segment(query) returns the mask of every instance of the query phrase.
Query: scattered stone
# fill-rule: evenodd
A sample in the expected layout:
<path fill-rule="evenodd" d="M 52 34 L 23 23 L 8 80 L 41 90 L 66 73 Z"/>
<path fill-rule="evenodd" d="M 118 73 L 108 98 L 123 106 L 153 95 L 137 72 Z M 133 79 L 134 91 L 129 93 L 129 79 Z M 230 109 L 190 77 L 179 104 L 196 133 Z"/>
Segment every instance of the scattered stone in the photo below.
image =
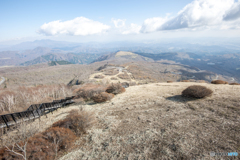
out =
<path fill-rule="evenodd" d="M 172 149 L 174 151 L 178 150 L 177 149 L 175 144 L 171 144 L 173 145 L 170 145 L 170 149 Z"/>
<path fill-rule="evenodd" d="M 128 88 L 129 87 L 129 83 L 125 82 L 124 82 L 120 84 L 123 86 L 121 87 Z"/>

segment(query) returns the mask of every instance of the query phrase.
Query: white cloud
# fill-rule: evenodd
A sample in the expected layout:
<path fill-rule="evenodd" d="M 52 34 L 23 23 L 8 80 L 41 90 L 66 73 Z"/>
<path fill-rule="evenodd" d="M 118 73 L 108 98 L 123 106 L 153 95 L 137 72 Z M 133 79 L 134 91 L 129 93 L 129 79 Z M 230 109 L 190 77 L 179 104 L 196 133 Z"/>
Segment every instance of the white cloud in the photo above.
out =
<path fill-rule="evenodd" d="M 109 26 L 97 21 L 94 21 L 84 17 L 78 17 L 72 20 L 64 21 L 63 22 L 59 20 L 43 24 L 40 28 L 38 32 L 46 35 L 57 35 L 61 34 L 74 35 L 79 35 L 83 36 L 97 34 L 102 33 L 111 28 Z"/>
<path fill-rule="evenodd" d="M 141 31 L 141 32 L 146 33 L 153 32 L 160 29 L 163 24 L 167 21 L 167 18 L 155 17 L 154 18 L 150 18 L 145 20 L 142 26 Z"/>
<path fill-rule="evenodd" d="M 123 19 L 113 19 L 112 17 L 112 22 L 113 22 L 116 28 L 120 28 L 125 27 L 125 21 L 127 20 Z"/>
<path fill-rule="evenodd" d="M 223 29 L 224 28 L 232 28 L 229 26 L 227 27 L 226 25 L 233 25 L 231 24 L 225 23 L 223 22 L 223 18 L 226 12 L 230 10 L 234 4 L 234 0 L 194 0 L 194 1 L 185 6 L 175 17 L 171 18 L 152 18 L 145 20 L 141 30 L 142 33 L 158 31 L 163 30 L 173 30 L 182 29 L 184 28 L 193 30 L 195 28 L 210 28 L 213 26 L 217 26 L 224 25 Z"/>
<path fill-rule="evenodd" d="M 128 27 L 121 33 L 126 35 L 127 34 L 139 34 L 141 29 L 141 26 L 133 23 L 131 23 L 130 27 Z"/>
<path fill-rule="evenodd" d="M 240 1 L 239 1 L 233 5 L 226 13 L 224 16 L 224 20 L 228 21 L 232 20 L 236 20 L 236 19 L 240 18 Z"/>

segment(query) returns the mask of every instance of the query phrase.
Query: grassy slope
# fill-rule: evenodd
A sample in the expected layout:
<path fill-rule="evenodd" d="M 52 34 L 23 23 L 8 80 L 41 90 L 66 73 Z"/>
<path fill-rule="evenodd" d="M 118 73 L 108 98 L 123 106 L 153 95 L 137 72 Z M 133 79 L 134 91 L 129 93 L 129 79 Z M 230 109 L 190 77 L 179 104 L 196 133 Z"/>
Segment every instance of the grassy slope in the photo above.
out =
<path fill-rule="evenodd" d="M 240 87 L 238 86 L 203 84 L 199 84 L 213 89 L 214 93 L 211 97 L 205 99 L 193 100 L 186 99 L 179 96 L 182 90 L 189 86 L 197 83 L 165 83 L 151 84 L 131 87 L 127 89 L 125 93 L 115 96 L 111 101 L 107 103 L 83 106 L 86 110 L 90 110 L 95 112 L 98 122 L 89 132 L 89 133 L 77 141 L 77 149 L 65 155 L 62 159 L 73 159 L 77 158 L 81 159 L 123 159 L 127 157 L 130 159 L 156 159 L 175 159 L 210 158 L 209 151 L 222 152 L 228 152 L 239 151 L 240 137 L 239 128 L 240 130 L 240 110 L 239 106 L 240 98 L 238 91 Z"/>

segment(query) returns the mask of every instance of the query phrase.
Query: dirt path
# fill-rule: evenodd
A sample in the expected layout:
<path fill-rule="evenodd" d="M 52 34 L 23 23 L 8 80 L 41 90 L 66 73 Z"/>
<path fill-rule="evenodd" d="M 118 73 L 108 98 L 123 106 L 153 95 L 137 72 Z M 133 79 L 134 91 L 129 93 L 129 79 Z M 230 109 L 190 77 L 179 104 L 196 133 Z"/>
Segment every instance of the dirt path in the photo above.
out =
<path fill-rule="evenodd" d="M 5 82 L 5 78 L 3 77 L 1 77 L 0 85 Z"/>
<path fill-rule="evenodd" d="M 110 67 L 111 69 L 113 68 L 118 69 L 119 73 L 118 71 L 118 74 L 114 75 L 106 75 L 101 72 L 97 73 L 95 73 L 89 76 L 89 79 L 99 80 L 100 79 L 93 78 L 97 75 L 105 76 L 104 77 L 104 78 L 100 80 L 105 81 L 108 81 L 110 83 L 116 83 L 121 82 L 119 83 L 126 82 L 136 82 L 134 83 L 138 84 L 138 81 L 133 78 L 132 73 L 131 73 L 127 70 L 128 66 L 124 67 L 126 68 L 120 67 Z M 125 70 L 128 75 L 130 80 L 127 80 L 119 78 L 118 75 L 123 74 L 123 73 Z M 111 78 L 115 78 L 117 80 L 112 80 Z"/>

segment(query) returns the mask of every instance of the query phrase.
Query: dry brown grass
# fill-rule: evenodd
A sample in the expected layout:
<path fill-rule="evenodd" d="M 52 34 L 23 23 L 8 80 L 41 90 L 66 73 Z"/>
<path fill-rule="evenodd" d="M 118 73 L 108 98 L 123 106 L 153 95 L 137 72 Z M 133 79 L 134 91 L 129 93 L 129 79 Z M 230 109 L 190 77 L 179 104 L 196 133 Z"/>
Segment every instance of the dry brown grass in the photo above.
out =
<path fill-rule="evenodd" d="M 103 92 L 100 93 L 92 97 L 92 100 L 97 103 L 100 103 L 105 102 L 111 100 L 114 96 L 114 94 Z"/>
<path fill-rule="evenodd" d="M 24 158 L 29 159 L 44 159 L 49 160 L 56 159 L 66 153 L 70 149 L 74 148 L 74 143 L 77 137 L 77 136 L 81 136 L 86 133 L 88 129 L 90 129 L 95 122 L 95 117 L 93 112 L 86 111 L 81 109 L 82 110 L 71 110 L 65 119 L 56 122 L 49 128 L 43 132 L 39 132 L 40 126 L 37 128 L 30 123 L 23 123 L 21 128 L 18 128 L 18 132 L 11 132 L 10 131 L 8 135 L 4 135 L 6 139 L 4 142 L 2 140 L 2 147 L 0 150 L 0 159 L 19 159 L 19 160 Z"/>
<path fill-rule="evenodd" d="M 221 86 L 217 85 L 193 83 L 179 83 L 165 83 L 151 84 L 129 87 L 124 94 L 115 96 L 110 103 L 105 103 L 85 106 L 86 109 L 95 110 L 97 115 L 98 122 L 93 128 L 89 130 L 89 134 L 82 140 L 78 140 L 75 144 L 81 144 L 84 142 L 83 146 L 64 156 L 60 160 L 71 159 L 164 159 L 188 159 L 223 159 L 228 157 L 210 157 L 210 152 L 231 152 L 239 150 L 240 138 L 239 134 L 240 124 L 239 118 L 240 112 L 240 103 L 239 86 L 234 87 L 227 85 Z M 191 99 L 179 96 L 183 90 L 189 86 L 196 84 L 207 87 L 214 91 L 213 96 L 202 99 Z"/>
<path fill-rule="evenodd" d="M 122 85 L 118 83 L 117 84 L 113 84 L 113 83 L 107 87 L 106 91 L 107 93 L 111 93 L 115 95 L 118 94 L 125 92 L 125 88 L 123 87 L 122 86 Z"/>
<path fill-rule="evenodd" d="M 213 92 L 213 91 L 209 89 L 204 86 L 196 85 L 192 85 L 194 86 L 190 86 L 186 88 L 186 89 L 182 91 L 182 96 L 186 97 L 197 98 L 203 98 L 207 96 L 210 96 Z"/>
<path fill-rule="evenodd" d="M 173 81 L 167 81 L 167 83 L 173 83 Z"/>
<path fill-rule="evenodd" d="M 220 80 L 214 80 L 210 82 L 213 84 L 228 84 L 228 82 Z"/>

